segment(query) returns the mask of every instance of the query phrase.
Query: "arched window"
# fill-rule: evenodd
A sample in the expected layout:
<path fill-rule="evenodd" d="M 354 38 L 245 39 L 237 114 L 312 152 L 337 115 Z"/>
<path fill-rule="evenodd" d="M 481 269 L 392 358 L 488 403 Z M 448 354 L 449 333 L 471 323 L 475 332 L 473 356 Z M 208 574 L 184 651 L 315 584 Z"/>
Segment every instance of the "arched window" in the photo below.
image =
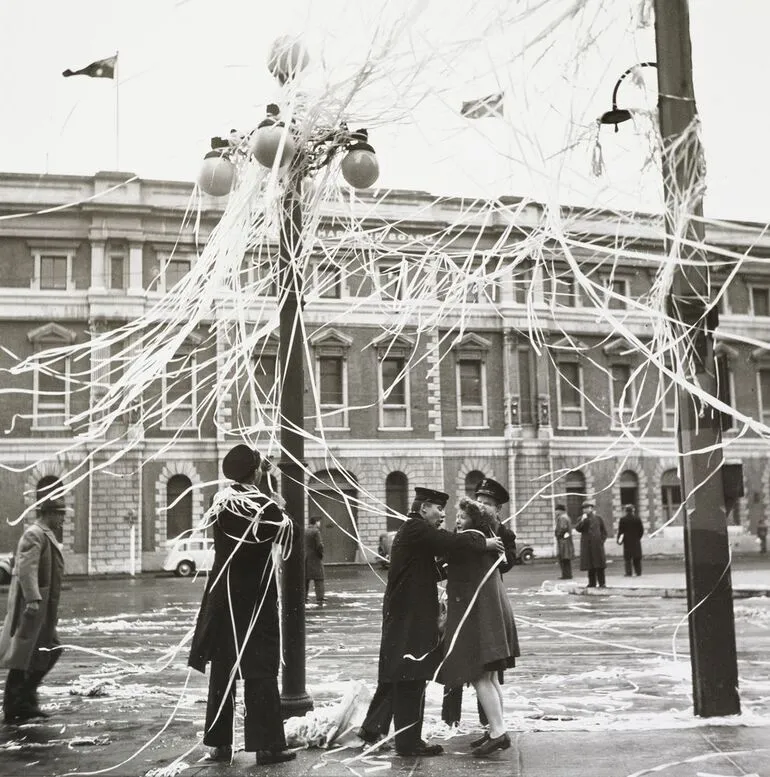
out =
<path fill-rule="evenodd" d="M 405 516 L 408 512 L 409 504 L 409 487 L 407 475 L 399 471 L 394 471 L 387 475 L 385 484 L 386 492 L 386 504 L 389 509 L 386 526 L 386 531 L 397 531 L 402 522 L 395 516 L 390 513 L 390 510 Z"/>
<path fill-rule="evenodd" d="M 469 497 L 473 497 L 479 483 L 485 476 L 483 472 L 477 470 L 473 470 L 465 475 L 465 494 Z"/>
<path fill-rule="evenodd" d="M 567 513 L 572 521 L 576 522 L 582 513 L 582 507 L 586 492 L 585 477 L 580 471 L 572 471 L 566 475 L 565 482 L 566 501 Z"/>
<path fill-rule="evenodd" d="M 680 481 L 676 469 L 671 469 L 664 472 L 661 477 L 661 498 L 664 523 L 669 521 L 676 513 L 682 502 Z M 677 523 L 683 523 L 681 514 L 677 519 Z"/>
<path fill-rule="evenodd" d="M 191 490 L 192 484 L 189 478 L 184 475 L 177 474 L 168 479 L 166 490 L 166 500 L 167 538 L 171 539 L 192 528 L 192 494 Z"/>
<path fill-rule="evenodd" d="M 637 474 L 630 470 L 622 472 L 619 479 L 620 499 L 621 506 L 630 505 L 634 507 L 636 513 L 638 514 L 638 479 Z"/>

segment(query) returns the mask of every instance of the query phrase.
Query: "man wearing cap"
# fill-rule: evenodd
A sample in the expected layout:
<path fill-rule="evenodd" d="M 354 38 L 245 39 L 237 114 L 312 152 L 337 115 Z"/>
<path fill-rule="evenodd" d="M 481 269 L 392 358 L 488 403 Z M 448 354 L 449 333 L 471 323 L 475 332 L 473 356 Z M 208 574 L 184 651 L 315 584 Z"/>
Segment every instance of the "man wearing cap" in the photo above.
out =
<path fill-rule="evenodd" d="M 503 505 L 507 504 L 510 498 L 509 493 L 502 484 L 491 478 L 483 478 L 478 484 L 474 493 L 474 499 L 483 504 L 490 507 L 495 511 L 498 521 L 495 531 L 500 538 L 504 546 L 505 558 L 498 567 L 501 575 L 509 570 L 514 566 L 516 559 L 516 535 L 500 518 Z M 459 723 L 461 716 L 463 686 L 457 687 L 445 687 L 442 703 L 442 720 L 450 726 Z M 487 726 L 487 718 L 480 703 L 477 703 L 480 721 L 483 726 Z M 501 683 L 503 674 L 500 670 L 499 675 Z"/>
<path fill-rule="evenodd" d="M 581 534 L 580 547 L 580 569 L 588 572 L 588 587 L 606 587 L 605 577 L 606 559 L 604 544 L 608 536 L 603 520 L 594 510 L 594 501 L 589 499 L 583 502 L 584 511 L 575 528 Z"/>
<path fill-rule="evenodd" d="M 557 504 L 555 508 L 555 525 L 554 532 L 557 544 L 557 556 L 561 569 L 561 575 L 560 579 L 572 579 L 572 560 L 574 556 L 574 543 L 572 537 L 572 527 L 570 519 L 563 504 Z"/>
<path fill-rule="evenodd" d="M 19 540 L 9 593 L 8 609 L 0 640 L 0 665 L 9 670 L 3 701 L 4 721 L 10 724 L 18 724 L 37 717 L 49 717 L 39 708 L 38 688 L 43 679 L 60 658 L 61 650 L 57 633 L 58 609 L 64 566 L 62 549 L 56 537 L 61 531 L 65 515 L 65 507 L 62 500 L 48 498 L 41 504 L 36 521 L 27 527 Z"/>
<path fill-rule="evenodd" d="M 477 533 L 453 534 L 439 528 L 444 519 L 449 494 L 425 488 L 416 488 L 415 497 L 406 521 L 402 524 L 393 541 L 390 566 L 383 604 L 383 620 L 379 662 L 377 703 L 390 696 L 392 704 L 396 751 L 400 756 L 436 756 L 443 752 L 441 745 L 430 745 L 422 740 L 425 682 L 433 678 L 442 657 L 438 620 L 439 610 L 437 582 L 441 574 L 434 559 L 456 548 L 463 548 L 473 552 L 502 552 L 503 546 L 499 538 L 486 539 Z M 367 737 L 366 720 L 361 733 Z"/>
<path fill-rule="evenodd" d="M 209 760 L 231 761 L 236 680 L 243 679 L 245 715 L 244 719 L 245 751 L 256 752 L 257 765 L 273 764 L 295 759 L 296 753 L 287 751 L 277 681 L 280 656 L 280 637 L 276 578 L 272 551 L 275 543 L 280 547 L 289 542 L 292 534 L 291 519 L 283 513 L 281 497 L 272 493 L 270 463 L 247 445 L 234 446 L 223 459 L 223 474 L 234 483 L 217 493 L 204 518 L 204 525 L 212 525 L 215 549 L 215 560 L 209 576 L 197 620 L 188 662 L 192 668 L 205 673 L 206 664 L 210 663 L 209 687 L 203 743 L 211 748 Z"/>

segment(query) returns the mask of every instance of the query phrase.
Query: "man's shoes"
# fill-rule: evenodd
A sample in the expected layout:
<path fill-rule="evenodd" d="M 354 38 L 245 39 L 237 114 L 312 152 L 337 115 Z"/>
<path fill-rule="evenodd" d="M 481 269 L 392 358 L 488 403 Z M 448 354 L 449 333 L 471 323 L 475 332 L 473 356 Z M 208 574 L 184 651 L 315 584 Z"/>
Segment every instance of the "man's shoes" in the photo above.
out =
<path fill-rule="evenodd" d="M 475 757 L 484 757 L 498 750 L 503 750 L 509 748 L 511 745 L 509 734 L 505 733 L 500 736 L 495 738 L 489 738 L 487 742 L 474 749 L 472 755 Z"/>
<path fill-rule="evenodd" d="M 256 761 L 257 765 L 264 765 L 275 764 L 290 761 L 296 759 L 296 752 L 285 750 L 258 750 L 256 754 Z"/>
<path fill-rule="evenodd" d="M 490 736 L 488 732 L 484 732 L 482 736 L 478 738 L 473 740 L 469 744 L 469 748 L 473 749 L 477 748 L 482 745 L 489 740 Z"/>
<path fill-rule="evenodd" d="M 49 713 L 45 712 L 38 708 L 25 708 L 12 712 L 5 712 L 4 717 L 5 724 L 10 725 L 19 725 L 36 718 L 42 718 L 46 719 L 50 717 Z"/>
<path fill-rule="evenodd" d="M 223 745 L 210 748 L 205 760 L 219 762 L 230 762 L 232 759 L 232 745 Z"/>
<path fill-rule="evenodd" d="M 433 745 L 428 744 L 423 741 L 412 749 L 407 751 L 402 751 L 396 750 L 396 755 L 404 757 L 432 757 L 442 755 L 444 752 L 443 746 L 437 744 Z"/>

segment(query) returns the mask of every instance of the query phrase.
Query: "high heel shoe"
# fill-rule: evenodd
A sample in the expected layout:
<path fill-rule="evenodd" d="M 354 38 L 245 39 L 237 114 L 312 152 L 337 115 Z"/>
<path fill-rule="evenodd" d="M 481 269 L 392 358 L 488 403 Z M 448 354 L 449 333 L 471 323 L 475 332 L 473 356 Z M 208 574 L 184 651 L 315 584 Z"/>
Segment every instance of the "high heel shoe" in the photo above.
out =
<path fill-rule="evenodd" d="M 490 738 L 484 743 L 475 749 L 473 751 L 472 755 L 475 757 L 484 757 L 498 750 L 508 749 L 511 745 L 509 734 L 505 733 L 500 736 L 495 738 Z"/>

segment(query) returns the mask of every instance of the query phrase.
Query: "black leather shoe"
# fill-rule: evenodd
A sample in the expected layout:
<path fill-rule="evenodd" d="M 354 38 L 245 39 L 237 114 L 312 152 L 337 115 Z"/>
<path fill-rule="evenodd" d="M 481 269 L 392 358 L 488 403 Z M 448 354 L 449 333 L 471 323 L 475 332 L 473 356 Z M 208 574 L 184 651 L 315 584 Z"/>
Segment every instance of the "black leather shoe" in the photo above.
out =
<path fill-rule="evenodd" d="M 259 750 L 256 754 L 256 761 L 257 765 L 266 765 L 287 762 L 296 759 L 296 752 L 292 752 L 285 750 Z"/>
<path fill-rule="evenodd" d="M 430 745 L 424 742 L 421 742 L 413 749 L 406 751 L 401 751 L 397 750 L 396 755 L 404 757 L 432 757 L 442 755 L 444 752 L 443 746 L 437 744 L 433 745 Z"/>
<path fill-rule="evenodd" d="M 211 747 L 206 757 L 207 761 L 228 762 L 232 760 L 232 749 L 231 745 Z"/>
<path fill-rule="evenodd" d="M 469 744 L 469 748 L 473 749 L 477 748 L 482 745 L 489 740 L 490 736 L 488 732 L 484 732 L 482 736 L 478 738 L 473 740 Z"/>
<path fill-rule="evenodd" d="M 474 757 L 484 757 L 498 750 L 508 749 L 511 745 L 511 741 L 507 733 L 495 738 L 489 738 L 488 741 L 476 748 L 472 753 Z"/>

